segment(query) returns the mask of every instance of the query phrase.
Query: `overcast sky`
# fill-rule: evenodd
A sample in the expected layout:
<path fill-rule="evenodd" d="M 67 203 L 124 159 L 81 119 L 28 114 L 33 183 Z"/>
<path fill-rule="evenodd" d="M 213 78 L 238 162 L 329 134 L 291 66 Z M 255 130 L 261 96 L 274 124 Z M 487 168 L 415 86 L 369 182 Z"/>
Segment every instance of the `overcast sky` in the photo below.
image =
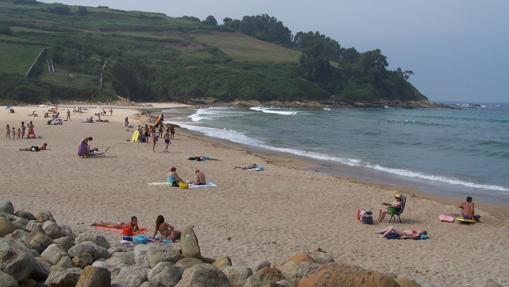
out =
<path fill-rule="evenodd" d="M 283 21 L 293 32 L 317 30 L 337 40 L 344 47 L 354 47 L 361 51 L 378 48 L 386 55 L 392 68 L 400 67 L 416 72 L 411 81 L 418 89 L 432 100 L 439 101 L 509 102 L 509 0 L 430 0 L 422 1 L 400 0 L 303 0 L 299 1 L 281 0 L 217 0 L 213 1 L 183 0 L 105 0 L 60 0 L 64 3 L 91 6 L 103 5 L 119 9 L 161 12 L 171 16 L 195 16 L 202 19 L 209 15 L 213 15 L 220 21 L 225 17 L 240 18 L 245 15 L 251 15 L 267 13 Z"/>

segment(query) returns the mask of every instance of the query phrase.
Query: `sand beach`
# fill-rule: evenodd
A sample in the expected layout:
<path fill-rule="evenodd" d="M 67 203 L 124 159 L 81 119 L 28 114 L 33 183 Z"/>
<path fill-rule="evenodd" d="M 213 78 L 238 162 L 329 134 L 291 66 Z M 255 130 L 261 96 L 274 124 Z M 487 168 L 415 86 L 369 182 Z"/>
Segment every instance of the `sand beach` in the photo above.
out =
<path fill-rule="evenodd" d="M 135 116 L 140 112 L 130 107 L 114 108 L 113 116 L 106 115 L 107 123 L 84 123 L 84 119 L 100 111 L 92 107 L 81 114 L 72 114 L 72 120 L 59 125 L 48 125 L 40 112 L 48 107 L 15 107 L 16 113 L 10 114 L 1 107 L 0 120 L 2 131 L 0 142 L 0 199 L 10 199 L 20 209 L 36 211 L 51 210 L 58 221 L 77 229 L 94 230 L 89 225 L 95 221 L 127 221 L 132 214 L 137 216 L 141 225 L 153 232 L 156 215 L 161 214 L 178 229 L 193 225 L 206 256 L 215 257 L 230 256 L 236 265 L 266 259 L 276 262 L 295 252 L 320 248 L 333 256 L 337 261 L 361 266 L 368 269 L 399 274 L 419 282 L 428 282 L 437 286 L 483 286 L 489 278 L 509 287 L 509 224 L 507 217 L 486 205 L 480 205 L 476 212 L 482 216 L 482 223 L 473 225 L 441 223 L 437 218 L 441 213 L 459 213 L 457 206 L 464 198 L 439 200 L 416 193 L 312 172 L 306 162 L 282 154 L 272 155 L 249 150 L 241 146 L 207 138 L 179 128 L 167 154 L 163 153 L 164 143 L 159 142 L 154 153 L 150 144 L 128 142 L 133 130 L 124 129 L 124 118 L 128 116 L 132 125 L 145 124 L 146 117 Z M 372 209 L 377 214 L 382 202 L 391 202 L 395 193 L 407 194 L 408 202 L 400 223 L 390 223 L 399 229 L 417 228 L 428 230 L 430 240 L 387 240 L 374 233 L 390 224 L 386 221 L 378 225 L 361 225 L 355 219 L 355 209 L 360 208 Z M 151 186 L 147 183 L 164 181 L 171 166 L 175 166 L 181 178 L 193 180 L 195 168 L 202 170 L 210 180 L 217 184 L 218 188 L 181 190 L 164 186 Z M 39 139 L 5 140 L 5 125 L 9 124 L 17 129 L 22 121 L 33 121 Z M 80 159 L 75 155 L 79 141 L 88 136 L 93 136 L 92 146 L 110 148 L 105 157 Z M 244 171 L 233 168 L 253 163 L 264 164 L 264 172 Z M 17 150 L 47 142 L 50 150 L 39 152 L 21 152 Z M 220 160 L 200 162 L 189 161 L 187 157 L 206 155 Z M 40 114 L 37 118 L 28 116 L 34 109 Z M 176 105 L 159 105 L 158 108 L 170 108 Z M 64 118 L 66 107 L 61 106 L 60 111 Z M 103 233 L 111 238 L 119 235 Z"/>

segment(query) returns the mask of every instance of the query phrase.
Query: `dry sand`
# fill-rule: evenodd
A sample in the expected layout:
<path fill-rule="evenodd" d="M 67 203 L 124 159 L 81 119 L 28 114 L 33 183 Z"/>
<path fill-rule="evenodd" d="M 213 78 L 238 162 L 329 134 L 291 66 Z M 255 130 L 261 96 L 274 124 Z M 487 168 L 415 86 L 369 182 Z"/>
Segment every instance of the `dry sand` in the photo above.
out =
<path fill-rule="evenodd" d="M 395 191 L 384 187 L 313 173 L 285 163 L 284 157 L 279 156 L 274 163 L 268 163 L 260 157 L 237 146 L 212 140 L 178 129 L 176 138 L 170 147 L 170 153 L 162 153 L 163 143 L 158 143 L 157 152 L 152 153 L 152 144 L 131 143 L 126 141 L 132 134 L 123 127 L 123 118 L 128 115 L 133 123 L 135 110 L 115 109 L 113 117 L 105 117 L 112 122 L 88 124 L 81 121 L 96 111 L 89 109 L 88 114 L 76 115 L 62 126 L 48 126 L 45 119 L 28 117 L 29 112 L 43 108 L 16 107 L 16 114 L 8 114 L 1 106 L 0 121 L 2 132 L 0 143 L 0 198 L 13 200 L 16 208 L 34 211 L 51 210 L 58 221 L 83 230 L 96 220 L 128 220 L 131 215 L 137 215 L 141 224 L 152 230 L 156 215 L 163 214 L 168 221 L 180 229 L 187 225 L 194 225 L 205 256 L 214 257 L 229 255 L 236 265 L 263 259 L 278 261 L 297 251 L 321 248 L 335 257 L 336 261 L 354 264 L 370 269 L 400 274 L 413 279 L 423 279 L 439 286 L 483 286 L 489 278 L 509 287 L 509 224 L 505 218 L 496 217 L 483 210 L 477 210 L 483 219 L 483 224 L 469 225 L 440 223 L 437 219 L 438 214 L 459 212 L 456 207 L 433 200 L 409 196 L 407 207 L 402 217 L 403 223 L 393 223 L 398 229 L 423 228 L 429 231 L 431 239 L 423 241 L 382 239 L 375 234 L 375 230 L 388 226 L 387 222 L 374 227 L 356 223 L 354 216 L 356 207 L 370 208 L 377 213 L 381 202 L 391 201 Z M 209 179 L 217 183 L 219 188 L 182 191 L 178 189 L 159 186 L 148 186 L 148 182 L 164 181 L 170 166 L 176 166 L 181 177 L 191 179 L 196 168 L 203 170 Z M 4 140 L 6 123 L 18 125 L 33 120 L 37 131 L 44 139 L 28 140 Z M 80 159 L 75 155 L 78 142 L 86 136 L 94 136 L 93 146 L 112 147 L 105 158 Z M 18 152 L 18 148 L 48 142 L 50 150 L 36 153 Z M 261 172 L 234 170 L 234 166 L 262 162 L 267 170 Z M 221 159 L 221 161 L 193 162 L 186 159 L 195 155 L 206 155 Z"/>

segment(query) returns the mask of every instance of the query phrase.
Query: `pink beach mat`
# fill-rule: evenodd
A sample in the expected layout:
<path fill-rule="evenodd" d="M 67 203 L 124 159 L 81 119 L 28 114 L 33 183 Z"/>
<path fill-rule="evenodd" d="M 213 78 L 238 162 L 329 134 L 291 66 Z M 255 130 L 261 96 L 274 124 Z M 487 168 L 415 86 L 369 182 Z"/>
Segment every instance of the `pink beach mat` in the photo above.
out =
<path fill-rule="evenodd" d="M 117 233 L 122 234 L 122 229 L 114 228 L 105 227 L 101 226 L 95 226 L 96 231 L 97 230 L 104 231 L 108 231 Z M 140 231 L 132 233 L 134 234 L 132 235 L 139 235 L 144 234 L 147 232 L 147 228 L 141 227 L 140 226 Z"/>

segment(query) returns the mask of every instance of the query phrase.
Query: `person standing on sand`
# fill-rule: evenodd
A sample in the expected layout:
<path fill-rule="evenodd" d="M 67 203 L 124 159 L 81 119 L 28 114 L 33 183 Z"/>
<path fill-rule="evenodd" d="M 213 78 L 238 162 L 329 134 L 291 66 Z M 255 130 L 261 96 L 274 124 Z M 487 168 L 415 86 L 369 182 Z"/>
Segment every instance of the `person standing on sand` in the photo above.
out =
<path fill-rule="evenodd" d="M 171 143 L 170 138 L 170 134 L 168 130 L 167 131 L 164 135 L 164 140 L 166 145 L 164 151 L 162 152 L 168 152 L 168 148 L 170 143 Z"/>
<path fill-rule="evenodd" d="M 70 122 L 71 118 L 71 113 L 69 109 L 67 109 L 67 110 L 66 114 L 67 112 L 66 120 L 69 120 Z"/>
<path fill-rule="evenodd" d="M 175 134 L 175 130 L 174 126 L 170 126 L 171 139 L 174 139 Z"/>
<path fill-rule="evenodd" d="M 35 132 L 34 129 L 34 125 L 31 120 L 30 123 L 28 125 L 28 133 L 27 138 L 36 138 Z"/>
<path fill-rule="evenodd" d="M 26 127 L 24 122 L 21 122 L 22 137 L 23 138 L 25 138 L 26 131 Z"/>
<path fill-rule="evenodd" d="M 12 131 L 11 134 L 13 141 L 15 139 L 16 133 L 15 127 L 12 127 Z"/>
<path fill-rule="evenodd" d="M 155 148 L 158 140 L 158 137 L 155 130 L 155 129 L 156 128 L 151 126 L 151 132 L 153 144 L 153 152 L 155 152 Z"/>
<path fill-rule="evenodd" d="M 114 108 L 110 107 L 110 116 L 114 115 L 113 114 L 113 109 Z"/>
<path fill-rule="evenodd" d="M 6 133 L 5 137 L 6 139 L 10 139 L 11 137 L 11 133 L 9 124 L 7 124 L 6 127 Z"/>
<path fill-rule="evenodd" d="M 146 141 L 146 143 L 149 143 L 150 131 L 148 125 L 145 125 L 144 133 Z"/>
<path fill-rule="evenodd" d="M 21 130 L 22 129 L 18 128 L 17 133 L 17 138 L 20 139 L 21 139 Z"/>
<path fill-rule="evenodd" d="M 126 116 L 124 121 L 125 127 L 126 128 L 130 127 L 129 126 L 129 120 L 127 116 Z"/>
<path fill-rule="evenodd" d="M 480 218 L 480 216 L 479 215 L 475 215 L 474 204 L 472 200 L 472 197 L 468 196 L 467 195 L 466 202 L 464 202 L 458 206 L 461 210 L 461 213 L 464 219 L 470 220 L 474 220 L 478 221 Z"/>

